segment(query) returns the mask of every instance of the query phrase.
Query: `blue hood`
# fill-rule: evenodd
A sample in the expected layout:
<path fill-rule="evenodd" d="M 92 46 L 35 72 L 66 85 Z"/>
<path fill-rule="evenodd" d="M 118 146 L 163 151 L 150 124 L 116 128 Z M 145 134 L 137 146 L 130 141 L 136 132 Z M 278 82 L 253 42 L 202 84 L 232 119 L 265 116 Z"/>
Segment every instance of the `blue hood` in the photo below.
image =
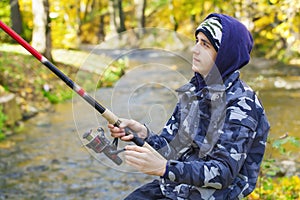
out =
<path fill-rule="evenodd" d="M 252 49 L 253 45 L 253 39 L 251 34 L 243 24 L 236 19 L 232 17 L 223 14 L 219 14 L 213 13 L 206 17 L 206 18 L 216 17 L 220 18 L 222 26 L 222 37 L 221 42 L 216 59 L 215 63 L 215 67 L 211 70 L 210 74 L 205 78 L 210 80 L 204 80 L 200 74 L 196 73 L 194 77 L 191 82 L 196 84 L 197 88 L 201 89 L 204 85 L 216 83 L 214 82 L 224 81 L 228 75 L 232 74 L 236 70 L 240 69 L 248 63 L 250 59 L 250 53 Z M 223 79 L 221 80 L 216 79 L 216 74 Z"/>

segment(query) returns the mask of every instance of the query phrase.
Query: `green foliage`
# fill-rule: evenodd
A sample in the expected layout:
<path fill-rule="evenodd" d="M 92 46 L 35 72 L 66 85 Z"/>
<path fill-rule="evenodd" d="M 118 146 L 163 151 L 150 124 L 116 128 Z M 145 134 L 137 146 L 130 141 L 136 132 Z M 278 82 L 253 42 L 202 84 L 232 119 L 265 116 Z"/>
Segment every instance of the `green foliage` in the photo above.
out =
<path fill-rule="evenodd" d="M 277 160 L 269 158 L 271 159 L 266 159 L 262 162 L 261 167 L 261 173 L 263 176 L 264 177 L 274 177 L 280 172 L 280 168 L 276 163 L 276 161 Z"/>
<path fill-rule="evenodd" d="M 1 0 L 0 3 L 0 17 L 1 21 L 9 25 L 10 25 L 10 11 L 9 0 Z M 11 41 L 11 40 L 7 34 L 6 35 L 4 31 L 0 31 L 0 41 L 4 41 L 6 42 Z"/>
<path fill-rule="evenodd" d="M 127 59 L 120 59 L 116 61 L 106 69 L 101 77 L 99 82 L 98 87 L 111 87 L 124 73 L 126 68 L 128 68 Z"/>
<path fill-rule="evenodd" d="M 272 144 L 272 152 L 276 152 L 276 151 L 280 154 L 286 157 L 291 156 L 289 151 L 286 151 L 286 145 L 291 145 L 297 147 L 299 147 L 300 145 L 299 138 L 293 136 L 289 136 L 287 135 L 283 138 L 282 138 L 274 140 L 271 140 L 268 142 Z M 275 159 L 271 158 L 265 158 L 262 163 L 261 172 L 262 176 L 266 176 L 270 177 L 271 176 L 273 177 L 277 175 L 280 171 L 280 167 Z"/>
<path fill-rule="evenodd" d="M 296 147 L 300 147 L 300 143 L 298 138 L 292 136 L 288 136 L 282 139 L 276 140 L 272 143 L 272 147 L 276 149 L 282 154 L 289 155 L 290 153 L 291 152 L 287 152 L 286 149 L 285 144 L 290 144 Z"/>
<path fill-rule="evenodd" d="M 44 96 L 52 103 L 55 104 L 62 102 L 63 102 L 72 98 L 73 97 L 73 93 L 71 89 L 67 88 L 67 86 L 64 86 L 64 88 L 56 88 L 56 90 L 55 92 L 49 91 L 43 91 Z"/>
<path fill-rule="evenodd" d="M 20 8 L 20 10 L 22 17 L 23 32 L 21 35 L 25 40 L 30 42 L 32 38 L 33 22 L 32 6 L 32 2 L 27 0 L 18 0 Z"/>
<path fill-rule="evenodd" d="M 275 199 L 290 200 L 300 198 L 300 177 L 296 176 L 286 177 L 279 177 L 278 175 L 281 171 L 281 167 L 275 159 L 271 158 L 265 158 L 261 165 L 261 169 L 260 174 L 257 185 L 253 193 L 251 193 L 249 197 L 245 198 L 248 200 L 264 200 L 264 199 L 268 200 Z M 287 136 L 284 138 L 278 139 L 273 141 L 269 141 L 274 149 L 276 151 L 285 156 L 289 155 L 285 148 L 285 145 L 292 145 L 298 147 L 300 146 L 299 138 L 291 136 Z"/>
<path fill-rule="evenodd" d="M 0 107 L 0 141 L 4 139 L 5 137 L 4 131 L 5 127 L 5 122 L 7 117 L 6 116 L 3 112 L 3 109 L 1 105 Z"/>

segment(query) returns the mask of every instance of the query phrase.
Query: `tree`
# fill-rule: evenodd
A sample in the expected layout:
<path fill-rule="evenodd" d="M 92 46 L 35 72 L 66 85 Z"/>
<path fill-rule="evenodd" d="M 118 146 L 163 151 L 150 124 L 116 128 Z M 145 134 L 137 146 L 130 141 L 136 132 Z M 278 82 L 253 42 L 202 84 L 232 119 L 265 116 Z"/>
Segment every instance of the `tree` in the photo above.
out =
<path fill-rule="evenodd" d="M 16 33 L 21 34 L 22 34 L 23 30 L 22 25 L 22 19 L 20 11 L 19 1 L 17 0 L 10 0 L 10 9 L 11 13 L 10 17 L 12 24 L 12 28 Z"/>
<path fill-rule="evenodd" d="M 137 23 L 137 27 L 139 30 L 139 34 L 143 34 L 144 33 L 143 28 L 145 27 L 146 21 L 145 13 L 146 5 L 147 0 L 136 0 L 134 1 L 135 5 L 135 10 Z"/>
<path fill-rule="evenodd" d="M 125 17 L 122 4 L 122 0 L 118 0 L 114 1 L 116 2 L 115 10 L 117 11 L 118 15 L 118 33 L 120 33 L 126 30 L 125 23 Z"/>
<path fill-rule="evenodd" d="M 122 0 L 109 0 L 109 4 L 110 20 L 110 26 L 112 31 L 116 33 L 120 33 L 126 30 L 125 23 L 125 18 L 123 9 L 122 4 Z"/>
<path fill-rule="evenodd" d="M 50 1 L 46 0 L 44 1 L 45 5 L 46 20 L 47 18 L 46 23 L 46 48 L 44 53 L 45 57 L 52 61 L 53 61 L 52 55 L 51 50 L 52 52 L 52 47 L 51 30 L 51 26 L 49 13 L 50 5 L 49 7 L 49 2 Z"/>
<path fill-rule="evenodd" d="M 175 15 L 174 11 L 175 13 L 173 2 L 173 0 L 169 0 L 169 8 L 171 12 L 170 15 L 170 20 L 173 26 L 173 30 L 176 31 L 177 31 L 178 27 L 178 21 L 175 16 Z"/>
<path fill-rule="evenodd" d="M 51 51 L 52 47 L 51 42 L 51 37 L 50 35 L 51 31 L 49 13 L 49 4 L 48 0 L 32 0 L 32 4 L 33 22 L 34 26 L 32 36 L 32 46 L 45 56 L 48 59 L 52 61 L 52 56 Z"/>

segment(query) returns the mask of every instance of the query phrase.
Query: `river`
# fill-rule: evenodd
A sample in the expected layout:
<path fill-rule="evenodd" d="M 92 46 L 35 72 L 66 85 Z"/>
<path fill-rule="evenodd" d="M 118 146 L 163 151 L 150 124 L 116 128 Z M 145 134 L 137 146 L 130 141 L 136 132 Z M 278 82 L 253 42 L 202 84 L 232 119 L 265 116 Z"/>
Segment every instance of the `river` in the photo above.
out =
<path fill-rule="evenodd" d="M 118 166 L 113 163 L 102 154 L 95 154 L 84 146 L 83 133 L 91 129 L 95 129 L 100 126 L 104 128 L 107 134 L 107 122 L 86 103 L 82 99 L 75 95 L 73 99 L 67 102 L 55 105 L 54 112 L 48 113 L 42 113 L 24 122 L 22 132 L 11 136 L 0 145 L 0 199 L 59 199 L 63 200 L 76 199 L 98 199 L 105 200 L 122 199 L 132 190 L 142 184 L 154 178 L 137 172 L 125 164 Z M 90 94 L 120 117 L 132 118 L 149 125 L 153 130 L 158 132 L 170 115 L 177 100 L 174 90 L 189 80 L 192 75 L 189 61 L 168 52 L 147 50 L 138 56 L 144 59 L 132 61 L 131 68 L 116 84 L 113 88 L 103 88 L 92 91 Z M 254 85 L 265 107 L 271 126 L 270 138 L 275 139 L 287 133 L 292 136 L 298 136 L 300 121 L 299 103 L 300 97 L 300 67 L 282 68 L 274 67 L 272 62 L 256 59 L 242 72 L 244 80 Z M 299 163 L 300 159 L 298 150 L 294 147 L 288 147 L 292 152 L 291 156 Z M 268 157 L 281 157 L 270 148 L 267 153 Z M 155 64 L 148 64 L 148 60 L 156 60 Z M 125 145 L 121 141 L 120 148 Z"/>

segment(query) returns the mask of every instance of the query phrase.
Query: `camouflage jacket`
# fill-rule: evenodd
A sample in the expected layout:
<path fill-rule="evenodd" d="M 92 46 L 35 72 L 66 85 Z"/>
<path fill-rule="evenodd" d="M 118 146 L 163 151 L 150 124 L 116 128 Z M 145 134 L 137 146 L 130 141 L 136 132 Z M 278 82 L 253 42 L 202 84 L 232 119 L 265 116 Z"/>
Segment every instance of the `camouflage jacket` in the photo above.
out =
<path fill-rule="evenodd" d="M 239 71 L 236 71 L 226 79 L 222 85 L 217 85 L 207 86 L 196 93 L 195 86 L 191 83 L 186 84 L 178 90 L 180 98 L 172 115 L 159 135 L 149 131 L 149 135 L 146 140 L 149 144 L 159 151 L 168 161 L 165 174 L 160 180 L 161 189 L 164 195 L 171 199 L 240 199 L 248 195 L 254 190 L 258 176 L 261 162 L 264 154 L 268 132 L 270 127 L 263 108 L 256 95 L 249 86 L 239 79 Z"/>

